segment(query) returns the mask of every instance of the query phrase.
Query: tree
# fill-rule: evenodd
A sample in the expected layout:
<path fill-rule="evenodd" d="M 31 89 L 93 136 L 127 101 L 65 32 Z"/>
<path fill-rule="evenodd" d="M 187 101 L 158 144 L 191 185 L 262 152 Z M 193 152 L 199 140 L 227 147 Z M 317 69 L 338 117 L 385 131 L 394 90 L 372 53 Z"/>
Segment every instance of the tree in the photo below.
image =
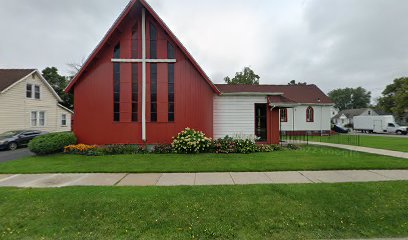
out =
<path fill-rule="evenodd" d="M 260 76 L 256 74 L 255 73 L 250 67 L 245 67 L 242 72 L 237 72 L 234 78 L 230 79 L 228 76 L 224 78 L 225 82 L 228 84 L 244 84 L 255 85 L 259 85 L 259 82 Z"/>
<path fill-rule="evenodd" d="M 287 84 L 290 85 L 307 85 L 307 83 L 306 82 L 302 83 L 300 82 L 296 82 L 296 80 L 292 80 Z"/>
<path fill-rule="evenodd" d="M 60 96 L 63 101 L 63 105 L 69 108 L 73 109 L 73 94 L 71 93 L 65 93 L 65 91 L 64 91 L 67 86 L 69 82 L 69 77 L 62 76 L 58 73 L 58 69 L 55 67 L 46 67 L 42 72 L 43 76 L 54 89 L 59 96 Z"/>
<path fill-rule="evenodd" d="M 397 116 L 401 116 L 408 112 L 408 77 L 404 77 L 393 80 L 395 81 L 392 84 L 388 85 L 382 93 L 383 96 L 379 98 L 377 108 L 378 108 L 386 112 L 391 112 Z"/>
<path fill-rule="evenodd" d="M 330 98 L 334 101 L 335 105 L 335 107 L 341 110 L 350 109 L 365 108 L 369 106 L 371 99 L 371 92 L 370 92 L 365 89 L 361 87 L 357 87 L 359 88 L 351 88 L 337 89 L 333 90 L 328 94 Z"/>

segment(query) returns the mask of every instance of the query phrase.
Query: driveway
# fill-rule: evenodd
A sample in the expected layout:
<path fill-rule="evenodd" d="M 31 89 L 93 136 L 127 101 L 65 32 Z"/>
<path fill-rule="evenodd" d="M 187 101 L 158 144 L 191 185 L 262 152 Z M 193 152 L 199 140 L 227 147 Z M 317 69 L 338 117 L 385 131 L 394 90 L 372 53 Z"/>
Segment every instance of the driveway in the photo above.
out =
<path fill-rule="evenodd" d="M 0 163 L 8 161 L 15 160 L 28 156 L 30 156 L 35 155 L 26 148 L 22 148 L 15 151 L 0 151 Z"/>

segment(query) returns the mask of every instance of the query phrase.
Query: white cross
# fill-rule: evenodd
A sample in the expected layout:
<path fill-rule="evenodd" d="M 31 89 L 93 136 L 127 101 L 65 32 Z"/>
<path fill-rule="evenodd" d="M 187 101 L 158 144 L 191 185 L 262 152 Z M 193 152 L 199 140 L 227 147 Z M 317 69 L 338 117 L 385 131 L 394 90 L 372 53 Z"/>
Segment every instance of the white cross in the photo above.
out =
<path fill-rule="evenodd" d="M 111 61 L 114 63 L 142 63 L 142 139 L 144 142 L 147 140 L 146 135 L 146 63 L 176 63 L 176 59 L 147 59 L 146 56 L 146 17 L 145 8 L 143 8 L 142 11 L 142 59 L 112 59 Z"/>

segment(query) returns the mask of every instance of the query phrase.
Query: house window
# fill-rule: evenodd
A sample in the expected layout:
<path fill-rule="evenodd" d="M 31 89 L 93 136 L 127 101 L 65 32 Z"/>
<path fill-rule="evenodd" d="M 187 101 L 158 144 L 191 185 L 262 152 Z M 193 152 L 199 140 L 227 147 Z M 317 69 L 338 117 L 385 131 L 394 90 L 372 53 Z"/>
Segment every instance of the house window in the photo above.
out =
<path fill-rule="evenodd" d="M 40 86 L 39 85 L 35 85 L 34 88 L 34 95 L 35 99 L 40 99 Z"/>
<path fill-rule="evenodd" d="M 32 111 L 31 114 L 31 126 L 35 127 L 38 126 L 45 126 L 45 112 L 43 111 Z"/>
<path fill-rule="evenodd" d="M 61 117 L 61 126 L 67 126 L 67 118 L 66 114 L 62 114 Z"/>
<path fill-rule="evenodd" d="M 265 104 L 255 104 L 255 134 L 257 138 L 257 141 L 262 142 L 266 142 L 267 140 L 267 105 Z"/>
<path fill-rule="evenodd" d="M 114 63 L 114 120 L 115 122 L 119 122 L 120 120 L 120 63 Z M 114 57 L 115 59 L 119 59 L 120 57 L 120 44 L 117 44 L 114 49 Z"/>
<path fill-rule="evenodd" d="M 280 112 L 280 121 L 283 122 L 288 122 L 288 112 L 286 108 L 285 109 L 281 109 Z"/>
<path fill-rule="evenodd" d="M 39 111 L 39 126 L 45 126 L 45 112 L 41 111 L 40 113 Z"/>
<path fill-rule="evenodd" d="M 306 110 L 306 121 L 309 122 L 314 122 L 314 110 L 310 105 Z"/>
<path fill-rule="evenodd" d="M 132 121 L 137 123 L 138 119 L 138 64 L 136 63 L 132 63 Z M 137 40 L 138 34 L 137 30 L 137 26 L 136 24 L 133 28 L 132 35 L 132 58 L 136 59 L 138 56 L 138 38 Z"/>
<path fill-rule="evenodd" d="M 168 121 L 170 122 L 174 122 L 175 120 L 175 86 L 174 82 L 175 72 L 175 64 L 169 64 L 168 67 Z M 175 57 L 174 51 L 174 47 L 172 44 L 168 43 L 168 58 L 170 59 L 174 59 Z"/>
<path fill-rule="evenodd" d="M 32 98 L 33 85 L 31 84 L 27 84 L 26 87 L 26 97 L 28 98 Z"/>
<path fill-rule="evenodd" d="M 37 126 L 37 113 L 38 112 L 35 111 L 31 112 L 31 126 L 35 126 L 33 127 Z"/>

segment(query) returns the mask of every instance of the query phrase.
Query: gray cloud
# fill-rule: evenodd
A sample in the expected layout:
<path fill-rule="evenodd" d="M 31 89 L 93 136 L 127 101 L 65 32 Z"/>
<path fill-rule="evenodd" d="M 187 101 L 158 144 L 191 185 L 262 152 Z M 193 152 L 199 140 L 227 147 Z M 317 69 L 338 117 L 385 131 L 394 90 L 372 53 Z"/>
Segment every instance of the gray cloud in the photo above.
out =
<path fill-rule="evenodd" d="M 166 1 L 150 0 L 149 2 L 175 33 L 214 81 L 220 83 L 225 76 L 232 75 L 245 66 L 251 66 L 261 77 L 261 83 L 284 84 L 293 79 L 318 84 L 325 92 L 334 88 L 363 86 L 374 92 L 374 96 L 378 96 L 384 87 L 397 77 L 408 75 L 408 14 L 408 1 L 402 0 L 264 0 L 251 1 L 237 0 L 209 0 L 205 1 L 179 0 Z M 87 57 L 128 2 L 127 0 L 69 0 L 22 0 L 18 1 L 0 0 L 0 30 L 2 34 L 0 41 L 0 67 L 37 67 L 56 66 L 67 74 L 67 63 L 80 62 Z"/>

